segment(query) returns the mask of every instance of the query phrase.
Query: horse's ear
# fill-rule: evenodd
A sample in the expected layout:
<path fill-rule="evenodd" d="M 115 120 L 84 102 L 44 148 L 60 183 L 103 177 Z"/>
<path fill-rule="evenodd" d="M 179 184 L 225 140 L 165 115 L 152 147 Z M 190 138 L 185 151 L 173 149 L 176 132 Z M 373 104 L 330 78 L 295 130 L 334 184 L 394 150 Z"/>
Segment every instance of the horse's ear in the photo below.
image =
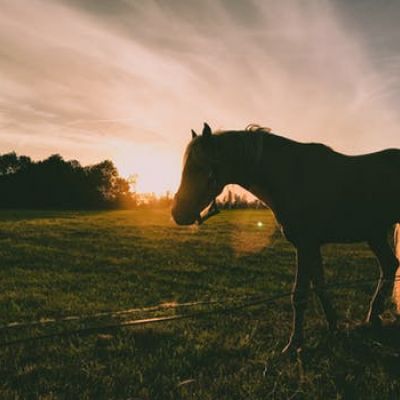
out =
<path fill-rule="evenodd" d="M 191 132 L 192 136 L 192 140 L 193 139 L 198 136 L 197 135 L 197 134 L 192 128 Z"/>
<path fill-rule="evenodd" d="M 206 137 L 210 137 L 212 134 L 212 132 L 210 127 L 205 121 L 204 125 L 202 135 Z"/>

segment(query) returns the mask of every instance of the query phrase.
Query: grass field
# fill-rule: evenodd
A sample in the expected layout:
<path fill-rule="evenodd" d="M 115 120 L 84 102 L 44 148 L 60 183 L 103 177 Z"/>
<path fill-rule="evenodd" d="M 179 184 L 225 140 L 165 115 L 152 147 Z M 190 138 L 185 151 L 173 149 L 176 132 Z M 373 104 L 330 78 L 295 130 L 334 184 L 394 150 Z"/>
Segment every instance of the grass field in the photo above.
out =
<path fill-rule="evenodd" d="M 230 312 L 208 314 L 198 318 L 96 332 L 89 335 L 73 335 L 0 347 L 0 399 L 214 399 L 395 399 L 400 397 L 400 327 L 391 311 L 386 317 L 393 322 L 379 334 L 358 326 L 366 314 L 374 283 L 362 287 L 331 290 L 341 318 L 340 332 L 336 335 L 328 333 L 319 303 L 312 296 L 305 324 L 306 346 L 299 360 L 278 357 L 289 336 L 291 323 L 290 298 L 279 299 L 272 305 L 259 305 Z M 51 319 L 154 306 L 163 303 L 171 306 L 155 310 L 143 309 L 127 314 L 108 315 L 56 323 L 0 329 L 0 343 L 28 337 L 110 324 L 128 320 L 222 309 L 227 304 L 199 304 L 192 307 L 172 307 L 178 303 L 223 300 L 231 304 L 290 291 L 293 279 L 295 255 L 293 249 L 281 235 L 269 211 L 225 211 L 199 228 L 175 227 L 166 210 L 104 212 L 0 212 L 0 324 Z M 328 283 L 378 277 L 376 263 L 365 245 L 339 246 L 324 247 Z"/>

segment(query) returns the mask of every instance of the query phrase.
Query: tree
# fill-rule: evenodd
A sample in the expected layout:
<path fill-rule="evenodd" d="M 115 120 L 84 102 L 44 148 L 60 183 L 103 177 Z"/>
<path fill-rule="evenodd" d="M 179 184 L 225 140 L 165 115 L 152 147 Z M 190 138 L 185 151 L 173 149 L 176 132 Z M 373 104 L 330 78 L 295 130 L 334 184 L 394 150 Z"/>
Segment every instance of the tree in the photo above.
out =
<path fill-rule="evenodd" d="M 13 174 L 17 172 L 22 169 L 29 167 L 32 162 L 30 158 L 25 156 L 18 157 L 15 152 L 11 152 L 0 156 L 0 175 L 6 175 Z"/>
<path fill-rule="evenodd" d="M 121 177 L 113 163 L 109 160 L 87 167 L 82 167 L 78 161 L 65 161 L 58 153 L 42 161 L 32 162 L 29 157 L 18 157 L 14 152 L 0 156 L 0 207 L 17 208 L 107 208 L 131 205 L 133 197 L 130 191 L 130 183 Z"/>

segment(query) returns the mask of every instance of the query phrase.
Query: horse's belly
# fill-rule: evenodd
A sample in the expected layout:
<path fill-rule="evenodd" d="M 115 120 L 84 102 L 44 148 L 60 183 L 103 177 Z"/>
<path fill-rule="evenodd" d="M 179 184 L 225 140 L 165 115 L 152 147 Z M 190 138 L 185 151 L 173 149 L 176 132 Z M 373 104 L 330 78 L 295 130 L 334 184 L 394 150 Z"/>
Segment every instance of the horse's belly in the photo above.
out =
<path fill-rule="evenodd" d="M 326 210 L 318 212 L 307 212 L 287 220 L 286 223 L 282 223 L 283 231 L 288 240 L 295 244 L 300 244 L 306 242 L 329 243 L 348 243 L 368 241 L 375 232 L 386 229 L 399 220 L 394 213 L 389 213 L 381 208 L 363 207 L 360 205 L 357 207 L 353 207 L 351 212 L 346 212 L 342 210 L 335 212 Z"/>

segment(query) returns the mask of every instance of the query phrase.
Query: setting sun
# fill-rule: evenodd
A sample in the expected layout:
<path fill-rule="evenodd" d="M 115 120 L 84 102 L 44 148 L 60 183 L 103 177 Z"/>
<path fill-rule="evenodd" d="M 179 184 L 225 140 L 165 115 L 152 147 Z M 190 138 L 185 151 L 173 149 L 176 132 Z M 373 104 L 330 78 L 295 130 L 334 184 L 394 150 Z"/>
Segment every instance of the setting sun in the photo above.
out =
<path fill-rule="evenodd" d="M 131 145 L 121 146 L 115 149 L 112 157 L 121 175 L 126 178 L 133 174 L 137 175 L 136 190 L 140 193 L 154 193 L 157 195 L 164 195 L 167 191 L 175 192 L 179 183 L 181 166 L 181 161 L 171 149 L 166 149 L 160 146 L 153 146 L 145 144 Z"/>

